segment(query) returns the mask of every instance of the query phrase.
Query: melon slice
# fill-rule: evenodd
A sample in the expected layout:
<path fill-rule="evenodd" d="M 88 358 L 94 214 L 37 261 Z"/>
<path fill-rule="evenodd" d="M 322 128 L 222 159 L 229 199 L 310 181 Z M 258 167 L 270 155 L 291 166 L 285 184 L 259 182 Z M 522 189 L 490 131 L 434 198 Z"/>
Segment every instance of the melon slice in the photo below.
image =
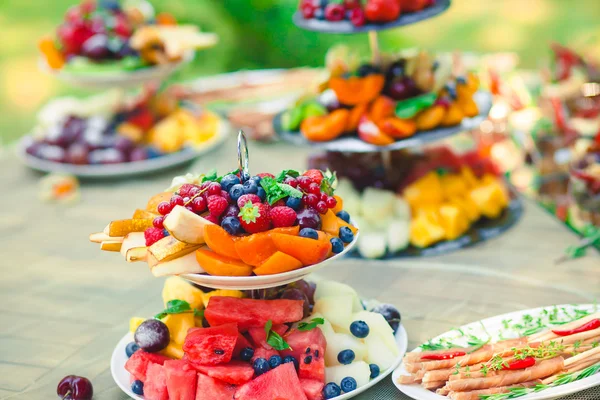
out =
<path fill-rule="evenodd" d="M 204 374 L 200 373 L 198 374 L 197 391 L 195 400 L 231 400 L 236 390 L 236 386 L 230 385 L 213 378 Z"/>
<path fill-rule="evenodd" d="M 268 320 L 271 320 L 273 324 L 280 324 L 299 321 L 303 316 L 303 310 L 304 304 L 302 300 L 289 300 L 285 299 L 269 300 L 259 300 L 244 298 L 245 299 L 219 296 L 214 296 L 210 298 L 204 316 L 211 326 L 216 326 L 232 322 L 236 322 L 240 330 L 244 331 L 252 327 L 264 327 Z"/>
<path fill-rule="evenodd" d="M 199 364 L 212 365 L 227 363 L 232 359 L 233 353 L 238 337 L 238 330 L 236 322 L 222 325 L 205 328 L 198 328 L 188 331 L 183 347 L 184 352 L 186 353 L 187 359 Z"/>
<path fill-rule="evenodd" d="M 234 395 L 234 399 L 241 400 L 263 400 L 267 399 L 288 400 L 308 400 L 301 386 L 293 364 L 291 363 L 286 363 L 257 377 L 239 388 Z"/>
<path fill-rule="evenodd" d="M 166 372 L 163 366 L 159 364 L 149 364 L 147 371 L 147 377 L 144 383 L 144 395 L 146 399 L 153 400 L 169 400 L 169 396 L 166 381 Z"/>
<path fill-rule="evenodd" d="M 166 374 L 166 382 L 169 400 L 195 400 L 196 396 L 197 372 L 184 361 L 180 360 L 170 360 L 165 362 L 164 367 Z"/>

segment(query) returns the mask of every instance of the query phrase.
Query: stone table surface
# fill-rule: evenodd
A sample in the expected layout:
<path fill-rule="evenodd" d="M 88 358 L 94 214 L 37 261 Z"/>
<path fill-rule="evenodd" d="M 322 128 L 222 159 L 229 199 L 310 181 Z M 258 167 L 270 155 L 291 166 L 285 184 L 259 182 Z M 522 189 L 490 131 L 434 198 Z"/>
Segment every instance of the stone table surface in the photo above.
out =
<path fill-rule="evenodd" d="M 135 208 L 144 206 L 149 196 L 169 186 L 171 177 L 187 171 L 206 171 L 215 166 L 222 172 L 237 167 L 235 144 L 232 137 L 225 145 L 187 167 L 129 180 L 81 182 L 81 202 L 69 205 L 46 203 L 39 200 L 39 175 L 22 167 L 11 152 L 0 153 L 0 255 L 0 398 L 31 399 L 53 399 L 57 381 L 69 374 L 85 375 L 94 383 L 95 399 L 127 399 L 111 378 L 109 363 L 114 346 L 127 331 L 130 316 L 151 316 L 162 307 L 160 293 L 163 279 L 154 278 L 142 264 L 128 264 L 115 253 L 102 252 L 87 239 L 91 232 L 101 231 L 110 220 L 130 217 Z M 364 297 L 394 304 L 401 310 L 411 349 L 430 338 L 462 324 L 510 311 L 564 303 L 589 303 L 600 297 L 600 256 L 592 251 L 586 257 L 557 265 L 553 264 L 566 247 L 578 242 L 578 238 L 532 202 L 525 200 L 525 214 L 518 224 L 502 236 L 473 247 L 442 256 L 379 261 L 353 259 L 343 260 L 321 271 L 320 275 L 351 284 Z M 250 144 L 250 167 L 253 172 L 276 171 L 285 168 L 303 168 L 308 151 L 285 144 Z M 357 399 L 407 399 L 387 379 Z"/>

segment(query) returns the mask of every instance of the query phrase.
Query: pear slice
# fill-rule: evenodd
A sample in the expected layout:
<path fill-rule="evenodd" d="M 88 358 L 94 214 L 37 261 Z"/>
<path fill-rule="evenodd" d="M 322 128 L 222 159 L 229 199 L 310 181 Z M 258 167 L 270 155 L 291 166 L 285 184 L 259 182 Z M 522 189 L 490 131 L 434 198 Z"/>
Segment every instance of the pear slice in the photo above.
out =
<path fill-rule="evenodd" d="M 213 224 L 213 223 L 201 217 L 182 206 L 175 206 L 163 221 L 164 228 L 168 230 L 172 236 L 178 240 L 190 244 L 204 244 L 204 226 Z"/>
<path fill-rule="evenodd" d="M 128 234 L 127 234 L 123 241 L 120 252 L 125 258 L 129 250 L 133 248 L 145 247 L 146 242 L 145 241 L 144 232 L 133 232 Z"/>
<path fill-rule="evenodd" d="M 126 235 L 132 232 L 144 232 L 148 228 L 152 227 L 153 219 L 150 218 L 146 219 L 133 219 L 119 220 L 113 221 L 105 228 L 104 233 L 111 237 L 121 237 Z"/>
<path fill-rule="evenodd" d="M 101 244 L 100 249 L 104 251 L 118 252 L 120 251 L 122 246 L 122 242 L 118 241 L 102 241 Z"/>
<path fill-rule="evenodd" d="M 160 215 L 143 209 L 136 209 L 134 213 L 132 218 L 135 219 L 153 219 Z"/>
<path fill-rule="evenodd" d="M 180 257 L 192 252 L 200 247 L 202 245 L 194 244 L 189 244 L 178 240 L 172 236 L 168 236 L 161 239 L 149 247 L 147 261 L 151 268 L 161 262 L 169 261 Z"/>
<path fill-rule="evenodd" d="M 204 271 L 198 263 L 196 259 L 196 254 L 195 251 L 181 257 L 168 261 L 159 263 L 151 269 L 152 275 L 159 277 L 159 276 L 176 275 L 192 273 L 203 273 Z"/>
<path fill-rule="evenodd" d="M 122 242 L 124 239 L 124 237 L 111 237 L 106 234 L 107 233 L 101 232 L 97 232 L 99 233 L 93 233 L 89 235 L 89 240 L 94 243 L 101 243 L 105 241 L 118 241 Z"/>
<path fill-rule="evenodd" d="M 148 257 L 148 248 L 144 246 L 145 247 L 134 247 L 127 250 L 125 256 L 127 262 L 133 262 L 146 261 Z"/>

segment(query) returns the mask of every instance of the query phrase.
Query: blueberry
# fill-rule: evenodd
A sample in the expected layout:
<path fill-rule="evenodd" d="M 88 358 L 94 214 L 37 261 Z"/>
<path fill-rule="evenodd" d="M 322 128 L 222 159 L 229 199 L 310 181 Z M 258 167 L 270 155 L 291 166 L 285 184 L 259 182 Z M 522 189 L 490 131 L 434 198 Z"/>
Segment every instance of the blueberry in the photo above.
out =
<path fill-rule="evenodd" d="M 240 184 L 240 178 L 233 174 L 229 174 L 224 176 L 221 180 L 221 185 L 222 189 L 228 192 L 229 192 L 232 186 L 236 184 Z"/>
<path fill-rule="evenodd" d="M 139 380 L 135 380 L 132 384 L 131 386 L 131 390 L 136 394 L 141 396 L 142 395 L 144 394 L 144 384 L 143 382 Z"/>
<path fill-rule="evenodd" d="M 323 390 L 323 395 L 325 399 L 331 399 L 341 395 L 341 389 L 336 383 L 332 382 L 331 382 L 326 384 Z"/>
<path fill-rule="evenodd" d="M 242 186 L 243 186 L 243 193 L 246 194 L 256 194 L 258 190 L 258 186 L 256 182 L 252 180 L 247 180 L 249 181 L 244 182 Z"/>
<path fill-rule="evenodd" d="M 346 377 L 342 379 L 340 386 L 342 391 L 346 392 L 347 393 L 352 391 L 356 389 L 357 385 L 357 384 L 356 380 L 352 377 Z"/>
<path fill-rule="evenodd" d="M 249 347 L 244 347 L 240 352 L 240 359 L 243 361 L 250 361 L 254 355 L 254 351 L 253 349 Z"/>
<path fill-rule="evenodd" d="M 271 369 L 273 369 L 277 367 L 282 364 L 282 358 L 278 355 L 274 355 L 270 357 L 268 362 Z"/>
<path fill-rule="evenodd" d="M 259 198 L 263 201 L 266 199 L 266 193 L 264 189 L 263 188 L 259 186 L 256 193 Z"/>
<path fill-rule="evenodd" d="M 332 247 L 332 252 L 335 254 L 341 253 L 344 249 L 344 245 L 342 241 L 338 238 L 335 238 L 335 237 L 331 239 L 330 240 Z"/>
<path fill-rule="evenodd" d="M 296 358 L 290 355 L 287 356 L 282 359 L 282 363 L 288 363 L 292 362 L 297 370 L 298 370 L 299 366 L 299 364 Z"/>
<path fill-rule="evenodd" d="M 102 8 L 116 12 L 121 10 L 118 0 L 101 0 L 99 3 L 99 8 Z"/>
<path fill-rule="evenodd" d="M 302 199 L 301 198 L 293 197 L 289 196 L 286 202 L 286 206 L 296 210 L 300 209 L 302 203 Z"/>
<path fill-rule="evenodd" d="M 269 362 L 266 359 L 262 358 L 258 358 L 254 361 L 253 366 L 253 368 L 256 376 L 258 376 L 267 372 L 270 370 Z"/>
<path fill-rule="evenodd" d="M 324 8 L 317 8 L 314 12 L 314 18 L 320 20 L 324 20 L 325 18 L 325 13 Z"/>
<path fill-rule="evenodd" d="M 315 2 L 318 7 L 324 8 L 329 4 L 329 0 L 316 0 Z"/>
<path fill-rule="evenodd" d="M 249 179 L 253 181 L 258 185 L 260 185 L 260 183 L 262 179 L 261 177 L 257 176 L 253 176 Z"/>
<path fill-rule="evenodd" d="M 357 73 L 358 76 L 363 77 L 374 74 L 380 74 L 381 72 L 380 68 L 376 66 L 369 64 L 363 64 L 358 68 Z"/>
<path fill-rule="evenodd" d="M 353 321 L 350 326 L 350 330 L 353 335 L 358 338 L 366 338 L 369 334 L 370 330 L 369 327 L 366 322 L 362 321 Z"/>
<path fill-rule="evenodd" d="M 229 195 L 232 201 L 237 202 L 237 201 L 244 193 L 244 189 L 242 185 L 240 184 L 234 184 L 229 190 Z"/>
<path fill-rule="evenodd" d="M 339 237 L 343 243 L 348 243 L 352 242 L 354 238 L 354 234 L 353 233 L 349 227 L 343 226 L 345 227 L 340 228 L 339 233 Z"/>
<path fill-rule="evenodd" d="M 370 379 L 373 379 L 380 375 L 380 369 L 378 365 L 374 364 L 369 364 L 370 372 L 371 370 Z"/>
<path fill-rule="evenodd" d="M 465 77 L 464 76 L 460 76 L 456 78 L 456 82 L 459 84 L 466 84 L 467 82 Z"/>
<path fill-rule="evenodd" d="M 344 364 L 344 365 L 352 363 L 355 358 L 355 354 L 354 351 L 350 349 L 348 349 L 340 351 L 337 357 L 339 363 Z"/>
<path fill-rule="evenodd" d="M 139 351 L 139 346 L 134 342 L 130 342 L 126 347 L 125 351 L 128 358 L 132 356 L 138 349 Z"/>
<path fill-rule="evenodd" d="M 163 229 L 163 233 L 165 237 L 170 235 L 169 231 L 167 229 Z"/>
<path fill-rule="evenodd" d="M 236 235 L 240 233 L 241 231 L 241 225 L 239 219 L 235 217 L 229 216 L 223 219 L 221 223 L 221 227 L 231 235 Z"/>
<path fill-rule="evenodd" d="M 336 215 L 343 220 L 348 223 L 350 222 L 350 217 L 347 211 L 341 210 L 343 211 L 339 211 Z"/>
<path fill-rule="evenodd" d="M 162 153 L 158 150 L 157 149 L 152 147 L 148 147 L 147 150 L 147 155 L 149 159 L 157 158 L 158 157 L 162 156 Z"/>
<path fill-rule="evenodd" d="M 302 237 L 318 240 L 318 234 L 316 230 L 311 228 L 303 228 L 302 230 L 301 228 L 299 235 Z"/>

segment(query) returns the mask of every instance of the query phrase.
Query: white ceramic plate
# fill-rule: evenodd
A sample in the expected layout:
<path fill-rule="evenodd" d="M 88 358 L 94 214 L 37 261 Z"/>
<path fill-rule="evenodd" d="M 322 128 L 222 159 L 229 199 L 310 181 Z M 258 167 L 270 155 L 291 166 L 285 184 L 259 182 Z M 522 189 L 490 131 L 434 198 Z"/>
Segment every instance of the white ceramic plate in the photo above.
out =
<path fill-rule="evenodd" d="M 133 334 L 127 333 L 118 343 L 113 352 L 111 359 L 111 373 L 114 380 L 121 389 L 130 397 L 137 400 L 143 400 L 144 396 L 138 396 L 132 392 L 130 382 L 130 374 L 124 368 L 127 358 L 125 351 L 127 344 L 133 341 Z M 335 398 L 337 400 L 342 400 L 349 399 L 365 391 L 375 385 L 389 375 L 400 363 L 406 351 L 408 341 L 406 331 L 401 324 L 395 336 L 399 351 L 399 356 L 391 367 L 386 370 L 381 372 L 379 376 L 372 380 L 366 385 L 361 387 L 350 393 L 344 394 Z"/>
<path fill-rule="evenodd" d="M 213 150 L 225 141 L 231 130 L 231 127 L 228 121 L 221 119 L 218 134 L 212 141 L 201 148 L 185 148 L 175 153 L 167 154 L 148 160 L 106 165 L 78 165 L 54 162 L 45 160 L 26 153 L 26 146 L 31 137 L 25 135 L 21 140 L 18 147 L 18 155 L 24 164 L 33 169 L 38 171 L 45 172 L 62 173 L 92 179 L 122 178 L 140 175 L 163 170 L 190 162 L 196 158 Z"/>
<path fill-rule="evenodd" d="M 468 324 L 459 328 L 465 332 L 471 333 L 479 337 L 486 337 L 485 329 L 492 337 L 492 341 L 499 341 L 499 333 L 504 332 L 503 337 L 506 339 L 511 337 L 515 338 L 519 335 L 508 335 L 503 329 L 503 320 L 521 321 L 523 316 L 527 314 L 534 317 L 541 316 L 544 309 L 548 310 L 555 306 L 520 311 L 497 316 Z M 547 400 L 554 399 L 574 393 L 596 386 L 600 386 L 600 373 L 587 378 L 568 384 L 549 389 L 521 397 L 518 400 Z M 394 371 L 392 376 L 393 382 L 400 391 L 414 399 L 421 400 L 448 400 L 448 397 L 441 396 L 431 391 L 424 389 L 420 384 L 406 385 L 397 384 L 398 377 L 401 375 L 409 375 L 402 365 Z M 453 343 L 466 346 L 465 339 L 456 339 L 457 334 L 457 330 L 452 330 L 432 339 L 434 342 L 442 338 L 452 339 Z M 596 306 L 589 304 L 585 305 L 563 305 L 557 306 L 559 309 L 564 308 L 569 312 L 575 308 L 579 309 L 594 310 Z M 421 351 L 419 348 L 414 351 Z"/>
<path fill-rule="evenodd" d="M 238 276 L 218 276 L 202 274 L 185 274 L 179 276 L 201 286 L 217 289 L 249 290 L 267 288 L 284 285 L 299 280 L 308 275 L 339 259 L 349 252 L 357 242 L 360 232 L 358 231 L 353 241 L 345 247 L 344 251 L 331 257 L 323 262 L 288 272 L 270 275 L 252 276 L 236 277 Z"/>
<path fill-rule="evenodd" d="M 184 55 L 181 61 L 164 65 L 159 65 L 131 71 L 113 72 L 95 72 L 91 73 L 66 71 L 62 70 L 57 71 L 50 68 L 44 59 L 40 59 L 39 63 L 40 69 L 54 76 L 60 80 L 73 86 L 77 87 L 99 89 L 108 89 L 116 87 L 124 88 L 140 86 L 146 83 L 153 82 L 161 82 L 180 68 L 191 61 L 194 56 L 194 51 L 188 51 Z"/>

